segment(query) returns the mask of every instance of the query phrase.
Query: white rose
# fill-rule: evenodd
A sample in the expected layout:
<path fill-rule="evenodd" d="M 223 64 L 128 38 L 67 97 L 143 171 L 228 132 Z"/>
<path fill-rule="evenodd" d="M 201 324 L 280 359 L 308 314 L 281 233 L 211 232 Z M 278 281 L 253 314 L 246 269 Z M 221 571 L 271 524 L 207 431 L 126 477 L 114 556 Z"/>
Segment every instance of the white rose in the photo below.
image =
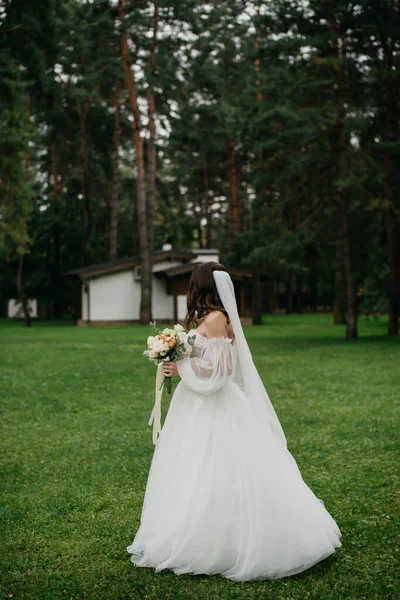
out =
<path fill-rule="evenodd" d="M 150 350 L 148 354 L 149 358 L 152 359 L 157 358 L 157 352 L 153 351 L 155 350 Z"/>
<path fill-rule="evenodd" d="M 164 344 L 163 344 L 162 340 L 155 340 L 153 343 L 153 345 L 152 350 L 155 352 L 160 352 L 163 348 Z"/>
<path fill-rule="evenodd" d="M 179 333 L 178 334 L 178 339 L 180 343 L 186 343 L 187 338 L 187 334 L 183 331 Z"/>
<path fill-rule="evenodd" d="M 184 329 L 182 325 L 178 324 L 177 323 L 174 327 L 174 332 L 180 334 L 178 333 L 184 332 Z"/>
<path fill-rule="evenodd" d="M 166 336 L 170 336 L 174 334 L 174 330 L 168 329 L 170 328 L 166 328 L 162 331 L 162 335 Z"/>

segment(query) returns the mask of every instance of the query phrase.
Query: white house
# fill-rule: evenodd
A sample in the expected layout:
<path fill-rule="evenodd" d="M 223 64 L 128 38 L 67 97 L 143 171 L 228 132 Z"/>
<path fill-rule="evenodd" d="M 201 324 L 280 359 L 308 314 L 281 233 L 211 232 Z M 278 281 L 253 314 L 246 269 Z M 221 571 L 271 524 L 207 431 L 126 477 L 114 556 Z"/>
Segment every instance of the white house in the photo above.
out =
<path fill-rule="evenodd" d="M 24 318 L 24 314 L 23 309 L 21 302 L 16 299 L 9 299 L 7 306 L 7 312 L 8 318 L 13 319 L 20 319 Z M 37 318 L 38 314 L 38 308 L 36 299 L 28 299 L 28 308 L 31 318 L 33 319 Z"/>
<path fill-rule="evenodd" d="M 140 315 L 141 277 L 140 256 L 132 257 L 89 266 L 71 272 L 66 275 L 79 277 L 81 284 L 81 315 L 78 325 L 98 325 L 138 323 Z M 177 322 L 183 320 L 186 314 L 186 297 L 190 276 L 195 265 L 207 261 L 219 261 L 219 251 L 214 249 L 187 251 L 174 250 L 166 244 L 161 251 L 155 251 L 153 255 L 153 286 L 152 309 L 153 319 L 160 323 Z M 250 323 L 250 299 L 252 274 L 238 268 L 227 268 L 234 282 L 242 319 Z"/>

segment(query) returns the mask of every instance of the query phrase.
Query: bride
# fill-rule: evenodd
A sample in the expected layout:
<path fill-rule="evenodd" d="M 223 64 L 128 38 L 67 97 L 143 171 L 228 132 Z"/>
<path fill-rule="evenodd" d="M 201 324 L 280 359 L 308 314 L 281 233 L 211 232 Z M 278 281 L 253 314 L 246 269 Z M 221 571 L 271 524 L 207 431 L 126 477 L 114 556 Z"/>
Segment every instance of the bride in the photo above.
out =
<path fill-rule="evenodd" d="M 191 277 L 187 299 L 188 312 L 185 322 L 194 338 L 193 355 L 174 363 L 164 362 L 164 375 L 171 377 L 179 375 L 181 379 L 174 394 L 154 452 L 147 483 L 140 525 L 133 542 L 127 549 L 135 566 L 169 569 L 176 573 L 215 574 L 237 581 L 280 578 L 304 571 L 333 553 L 340 545 L 341 533 L 335 521 L 303 480 L 295 461 L 287 448 L 284 433 L 254 364 L 240 322 L 231 278 L 220 263 L 206 262 L 195 268 Z"/>

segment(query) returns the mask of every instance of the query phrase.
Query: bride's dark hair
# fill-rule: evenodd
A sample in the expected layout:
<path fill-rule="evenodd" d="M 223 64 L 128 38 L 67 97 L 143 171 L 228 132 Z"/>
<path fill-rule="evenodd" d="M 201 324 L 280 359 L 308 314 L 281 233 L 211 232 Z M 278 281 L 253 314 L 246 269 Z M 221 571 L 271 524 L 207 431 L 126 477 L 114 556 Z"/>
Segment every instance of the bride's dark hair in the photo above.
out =
<path fill-rule="evenodd" d="M 185 326 L 189 329 L 193 327 L 197 327 L 198 323 L 209 313 L 216 310 L 221 311 L 229 321 L 228 315 L 225 310 L 218 294 L 213 275 L 213 271 L 225 271 L 224 266 L 216 262 L 208 261 L 196 266 L 193 271 L 189 284 L 187 299 L 187 314 L 184 321 Z"/>

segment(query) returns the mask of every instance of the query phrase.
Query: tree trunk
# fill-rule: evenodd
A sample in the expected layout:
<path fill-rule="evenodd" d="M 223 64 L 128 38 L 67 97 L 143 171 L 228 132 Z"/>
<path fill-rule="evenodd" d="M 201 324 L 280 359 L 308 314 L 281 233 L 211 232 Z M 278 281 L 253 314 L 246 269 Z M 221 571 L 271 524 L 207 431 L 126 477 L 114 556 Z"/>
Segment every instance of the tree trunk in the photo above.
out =
<path fill-rule="evenodd" d="M 260 76 L 261 64 L 260 54 L 259 53 L 262 39 L 261 30 L 258 24 L 255 28 L 255 45 L 256 57 L 254 61 L 255 80 L 256 90 L 256 102 L 258 105 L 258 113 L 260 114 L 262 109 L 263 95 L 260 88 L 261 84 Z M 261 278 L 259 273 L 256 273 L 253 278 L 252 311 L 252 319 L 253 325 L 258 325 L 262 324 L 261 299 Z M 265 199 L 265 193 L 263 189 L 256 190 L 258 201 Z M 258 224 L 256 219 L 257 215 L 254 213 L 252 221 L 252 226 L 255 233 L 257 230 Z M 263 162 L 263 151 L 261 147 L 258 154 L 258 161 L 261 166 Z M 256 11 L 259 18 L 260 14 L 262 1 L 258 0 Z M 239 219 L 241 220 L 241 215 L 239 215 Z M 233 165 L 234 163 L 234 155 L 233 157 Z"/>
<path fill-rule="evenodd" d="M 148 216 L 147 223 L 149 248 L 152 258 L 152 253 L 154 249 L 154 224 L 156 209 L 156 142 L 155 109 L 154 94 L 149 88 L 147 92 L 148 110 L 148 120 L 149 138 L 147 144 L 147 202 Z"/>
<path fill-rule="evenodd" d="M 233 137 L 228 137 L 226 142 L 228 150 L 228 169 L 229 191 L 228 214 L 228 220 L 231 237 L 233 241 L 241 231 L 241 211 L 240 200 L 239 181 L 236 163 L 235 144 Z"/>
<path fill-rule="evenodd" d="M 85 231 L 81 249 L 81 266 L 87 265 L 88 255 L 88 251 L 91 238 L 93 232 L 94 224 L 92 208 L 91 203 L 88 170 L 88 145 L 87 122 L 87 116 L 90 105 L 90 101 L 86 101 L 85 105 L 80 111 L 81 152 L 82 168 L 83 190 L 85 213 Z"/>
<path fill-rule="evenodd" d="M 141 323 L 147 323 L 152 320 L 151 309 L 152 311 L 152 274 L 148 234 L 147 217 L 147 205 L 146 183 L 143 139 L 141 135 L 141 118 L 136 91 L 135 83 L 131 66 L 131 57 L 126 32 L 124 28 L 125 17 L 124 0 L 118 1 L 120 19 L 122 26 L 122 52 L 124 63 L 126 82 L 132 114 L 134 122 L 133 133 L 133 137 L 135 150 L 137 171 L 137 208 L 139 231 L 139 240 L 141 264 L 141 294 L 140 317 Z"/>
<path fill-rule="evenodd" d="M 396 243 L 398 246 L 398 239 L 400 235 L 400 228 L 396 222 L 396 216 L 394 212 L 392 203 L 390 200 L 390 189 L 388 169 L 387 162 L 388 164 L 387 150 L 385 150 L 385 171 L 384 178 L 386 213 L 386 227 L 387 245 L 390 280 L 390 285 L 388 303 L 388 315 L 389 319 L 388 330 L 389 335 L 397 336 L 399 332 L 400 302 L 400 269 L 398 256 L 400 249 L 396 249 Z M 397 229 L 397 235 L 394 234 Z"/>
<path fill-rule="evenodd" d="M 24 175 L 24 181 L 26 185 L 24 192 L 26 195 L 24 203 L 23 225 L 24 231 L 23 237 L 24 241 L 24 246 L 20 254 L 19 258 L 16 281 L 17 300 L 21 305 L 24 317 L 25 325 L 29 327 L 32 325 L 28 299 L 22 285 L 22 280 L 24 256 L 27 250 L 25 238 L 27 233 L 27 219 L 28 189 L 29 175 L 30 159 L 29 146 L 27 146 L 25 154 Z M 31 97 L 28 93 L 27 100 L 27 115 L 26 119 L 27 127 L 29 126 L 31 111 Z"/>
<path fill-rule="evenodd" d="M 310 273 L 309 282 L 310 289 L 309 298 L 309 302 L 312 312 L 316 313 L 318 310 L 318 273 L 315 264 L 311 269 Z"/>
<path fill-rule="evenodd" d="M 54 318 L 61 319 L 61 259 L 60 236 L 60 197 L 58 167 L 58 160 L 57 145 L 54 141 L 51 146 L 52 173 L 53 185 L 54 214 L 53 235 L 53 242 L 54 262 L 52 282 L 53 310 L 53 314 Z"/>
<path fill-rule="evenodd" d="M 394 206 L 394 199 L 391 187 L 391 165 L 390 154 L 388 146 L 395 134 L 395 120 L 393 117 L 393 102 L 392 79 L 387 78 L 385 85 L 385 126 L 384 139 L 385 143 L 384 154 L 384 191 L 386 235 L 390 283 L 388 298 L 388 335 L 398 336 L 399 332 L 400 302 L 400 260 L 399 256 L 400 250 L 399 241 L 400 231 L 400 227 Z M 387 68 L 391 73 L 393 66 L 393 60 L 392 51 L 385 40 L 384 46 L 387 62 Z"/>
<path fill-rule="evenodd" d="M 343 256 L 343 262 L 345 278 L 347 303 L 347 316 L 346 339 L 355 339 L 358 337 L 357 320 L 357 299 L 353 275 L 351 255 L 349 226 L 348 209 L 346 199 L 343 194 L 342 197 L 339 201 L 339 209 L 341 213 L 342 240 Z"/>
<path fill-rule="evenodd" d="M 117 256 L 118 221 L 118 214 L 119 192 L 120 183 L 119 174 L 119 151 L 121 130 L 120 123 L 120 99 L 121 83 L 118 78 L 116 85 L 114 107 L 114 124 L 113 147 L 112 165 L 113 171 L 112 185 L 111 204 L 110 233 L 109 260 L 115 260 Z"/>
<path fill-rule="evenodd" d="M 295 294 L 297 277 L 295 272 L 290 271 L 287 278 L 286 293 L 286 309 L 289 314 L 293 313 L 295 309 Z"/>
<path fill-rule="evenodd" d="M 153 77 L 155 76 L 156 62 L 156 50 L 158 27 L 158 7 L 157 0 L 154 0 L 153 27 L 153 36 L 151 53 L 149 60 L 149 70 L 150 74 L 147 92 L 148 116 L 148 123 L 149 137 L 147 145 L 147 220 L 150 271 L 152 272 L 153 262 L 154 240 L 154 225 L 156 210 L 156 203 L 157 199 L 156 192 L 156 178 L 157 156 L 156 140 L 155 103 L 155 97 L 153 89 Z"/>
<path fill-rule="evenodd" d="M 303 289 L 304 284 L 304 280 L 302 276 L 297 274 L 296 278 L 295 297 L 295 312 L 300 313 L 302 313 L 304 308 Z"/>
<path fill-rule="evenodd" d="M 252 317 L 252 321 L 253 325 L 258 325 L 262 324 L 261 301 L 261 277 L 259 273 L 255 273 L 253 276 L 252 297 L 252 311 L 251 309 Z"/>
<path fill-rule="evenodd" d="M 256 37 L 255 40 L 256 57 L 254 63 L 254 67 L 256 75 L 256 79 L 255 83 L 257 88 L 256 99 L 258 104 L 261 105 L 263 99 L 263 95 L 260 89 L 261 82 L 260 77 L 260 72 L 261 62 L 259 54 L 262 39 L 261 30 L 258 24 L 255 28 Z M 257 7 L 257 17 L 260 18 L 260 12 L 262 1 L 263 0 L 259 0 Z M 261 112 L 261 106 L 259 107 L 258 112 Z"/>
<path fill-rule="evenodd" d="M 25 325 L 29 327 L 31 326 L 31 317 L 30 313 L 28 300 L 26 295 L 23 289 L 22 282 L 23 264 L 24 258 L 24 254 L 20 254 L 18 265 L 16 285 L 17 291 L 17 301 L 21 304 L 22 310 L 24 315 Z"/>
<path fill-rule="evenodd" d="M 333 321 L 335 325 L 344 325 L 346 322 L 346 295 L 343 266 L 343 250 L 342 245 L 341 234 L 339 231 L 339 238 L 336 245 L 336 260 L 335 269 L 334 294 Z"/>
<path fill-rule="evenodd" d="M 212 248 L 212 208 L 210 200 L 209 179 L 208 169 L 208 165 L 205 155 L 203 161 L 203 168 L 204 190 L 204 216 L 207 222 L 206 224 L 205 247 L 209 249 Z"/>
<path fill-rule="evenodd" d="M 109 215 L 109 219 L 105 219 L 104 224 L 104 232 L 108 239 L 109 243 L 108 253 L 110 256 L 110 241 L 111 229 L 112 207 L 113 183 L 113 173 L 110 181 L 104 181 L 104 189 L 103 193 L 105 205 Z M 112 154 L 112 160 L 113 158 L 113 152 Z"/>
<path fill-rule="evenodd" d="M 351 250 L 349 218 L 349 203 L 348 192 L 338 186 L 336 196 L 340 221 L 343 267 L 345 279 L 345 283 L 347 307 L 347 316 L 346 339 L 354 339 L 358 337 L 357 322 L 357 300 L 353 272 Z M 337 62 L 335 66 L 336 76 L 336 102 L 338 115 L 337 136 L 338 171 L 337 176 L 339 180 L 345 179 L 348 173 L 347 154 L 347 145 L 345 129 L 344 127 L 346 115 L 344 99 L 344 72 L 342 63 L 343 53 L 339 45 L 339 30 L 336 18 L 336 0 L 331 0 L 331 28 L 334 34 L 333 45 L 333 51 Z"/>

